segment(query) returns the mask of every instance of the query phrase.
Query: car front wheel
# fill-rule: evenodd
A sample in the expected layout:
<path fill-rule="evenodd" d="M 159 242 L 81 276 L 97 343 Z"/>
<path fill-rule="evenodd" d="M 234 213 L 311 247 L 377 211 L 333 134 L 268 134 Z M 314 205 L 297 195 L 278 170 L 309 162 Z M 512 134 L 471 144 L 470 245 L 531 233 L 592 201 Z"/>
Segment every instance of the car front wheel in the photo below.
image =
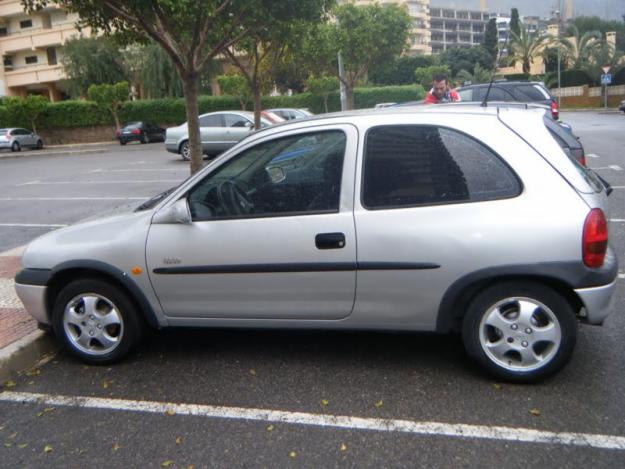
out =
<path fill-rule="evenodd" d="M 180 153 L 182 157 L 185 161 L 189 161 L 191 156 L 191 152 L 189 143 L 190 142 L 186 141 L 181 144 L 180 149 Z"/>
<path fill-rule="evenodd" d="M 476 296 L 471 303 L 463 321 L 463 341 L 468 354 L 493 375 L 504 380 L 515 382 L 533 382 L 546 378 L 561 369 L 570 360 L 576 340 L 577 330 L 576 318 L 573 309 L 566 299 L 552 288 L 529 282 L 506 282 L 489 287 Z"/>
<path fill-rule="evenodd" d="M 60 292 L 54 304 L 53 315 L 53 326 L 56 336 L 61 339 L 65 347 L 69 352 L 83 361 L 92 364 L 105 364 L 112 363 L 122 358 L 138 340 L 141 332 L 141 322 L 135 307 L 124 291 L 112 284 L 98 279 L 83 279 L 71 282 Z"/>

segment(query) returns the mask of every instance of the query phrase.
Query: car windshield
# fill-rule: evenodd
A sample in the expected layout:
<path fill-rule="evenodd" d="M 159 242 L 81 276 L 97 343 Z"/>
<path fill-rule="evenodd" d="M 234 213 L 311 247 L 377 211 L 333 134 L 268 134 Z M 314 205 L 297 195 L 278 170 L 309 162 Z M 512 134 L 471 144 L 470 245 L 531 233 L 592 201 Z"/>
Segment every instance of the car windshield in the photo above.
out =
<path fill-rule="evenodd" d="M 124 127 L 140 127 L 142 124 L 142 122 L 132 122 L 125 124 Z"/>

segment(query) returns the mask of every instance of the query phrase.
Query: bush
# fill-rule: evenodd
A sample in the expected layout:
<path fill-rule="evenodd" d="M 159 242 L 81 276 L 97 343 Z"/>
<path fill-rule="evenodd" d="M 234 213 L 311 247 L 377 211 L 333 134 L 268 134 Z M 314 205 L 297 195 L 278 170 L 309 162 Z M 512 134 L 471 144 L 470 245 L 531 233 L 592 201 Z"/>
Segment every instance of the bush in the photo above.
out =
<path fill-rule="evenodd" d="M 99 125 L 114 125 L 113 118 L 110 112 L 89 101 L 63 101 L 49 104 L 38 119 L 37 124 L 38 129 L 85 127 Z M 124 103 L 119 112 L 120 121 L 126 122 L 146 120 L 165 125 L 176 125 L 186 121 L 185 103 L 183 98 L 169 98 L 164 99 L 129 101 Z M 418 85 L 370 88 L 356 88 L 354 92 L 355 104 L 357 108 L 368 108 L 382 102 L 403 102 L 423 99 L 426 91 Z M 315 113 L 324 113 L 323 99 L 310 93 L 302 93 L 291 96 L 266 96 L 261 99 L 263 109 L 281 107 L 306 108 Z M 240 102 L 233 96 L 201 96 L 198 101 L 200 114 L 216 111 L 240 109 Z M 0 104 L 0 125 L 5 127 L 12 126 L 26 126 L 17 121 L 20 116 L 13 115 L 5 106 Z M 329 95 L 328 104 L 329 111 L 340 111 L 340 99 L 338 91 Z"/>

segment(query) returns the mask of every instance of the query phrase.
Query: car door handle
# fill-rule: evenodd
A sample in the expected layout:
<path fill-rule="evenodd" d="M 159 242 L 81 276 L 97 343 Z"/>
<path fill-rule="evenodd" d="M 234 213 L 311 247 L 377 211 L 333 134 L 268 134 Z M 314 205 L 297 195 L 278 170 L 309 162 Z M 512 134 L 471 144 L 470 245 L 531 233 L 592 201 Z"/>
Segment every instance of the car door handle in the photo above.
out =
<path fill-rule="evenodd" d="M 315 244 L 317 248 L 321 250 L 328 249 L 340 249 L 344 248 L 346 243 L 345 239 L 345 235 L 342 233 L 322 233 L 316 235 L 315 240 Z"/>

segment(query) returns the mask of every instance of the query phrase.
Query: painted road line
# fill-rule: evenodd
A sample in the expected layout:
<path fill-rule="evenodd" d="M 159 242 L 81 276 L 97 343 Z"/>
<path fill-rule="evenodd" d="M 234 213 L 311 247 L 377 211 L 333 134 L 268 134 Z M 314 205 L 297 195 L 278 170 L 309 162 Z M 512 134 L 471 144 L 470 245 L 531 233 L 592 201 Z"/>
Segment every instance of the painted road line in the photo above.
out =
<path fill-rule="evenodd" d="M 98 201 L 112 201 L 141 200 L 145 200 L 151 198 L 147 196 L 145 197 L 0 197 L 0 201 L 91 201 L 89 200 Z"/>
<path fill-rule="evenodd" d="M 0 223 L 0 227 L 43 227 L 48 228 L 46 227 L 57 228 L 69 226 L 66 224 L 33 224 L 13 223 Z"/>
<path fill-rule="evenodd" d="M 587 157 L 592 158 L 600 158 L 600 156 L 596 154 L 592 153 L 590 153 L 586 155 Z"/>
<path fill-rule="evenodd" d="M 621 279 L 625 279 L 625 272 L 622 272 L 618 273 L 618 278 Z"/>
<path fill-rule="evenodd" d="M 100 173 L 107 172 L 105 173 L 114 172 L 146 172 L 150 171 L 165 172 L 182 172 L 183 170 L 175 168 L 147 168 L 137 169 L 131 168 L 129 169 L 112 169 L 108 170 L 104 169 L 96 169 L 89 172 L 92 173 Z M 188 169 L 184 171 L 186 175 L 188 173 Z"/>
<path fill-rule="evenodd" d="M 597 170 L 606 170 L 623 171 L 623 170 L 624 169 L 617 165 L 608 165 L 610 166 L 598 167 L 593 167 L 590 169 Z"/>
<path fill-rule="evenodd" d="M 263 409 L 173 403 L 88 397 L 84 396 L 66 396 L 45 394 L 8 392 L 0 393 L 0 402 L 6 402 L 75 408 L 167 414 L 250 421 L 257 421 L 332 428 L 414 434 L 419 435 L 534 443 L 564 446 L 576 446 L 625 451 L 625 437 L 615 435 L 563 432 L 555 432 L 512 427 L 464 424 L 454 424 L 437 422 L 368 418 Z"/>
<path fill-rule="evenodd" d="M 614 189 L 625 189 L 625 186 L 611 186 L 613 190 Z"/>
<path fill-rule="evenodd" d="M 177 183 L 181 182 L 181 179 L 159 179 L 157 180 L 125 180 L 103 181 L 51 181 L 47 182 L 43 181 L 35 181 L 19 184 L 19 186 L 36 185 L 75 185 L 98 184 L 122 184 L 145 183 Z"/>
<path fill-rule="evenodd" d="M 625 222 L 625 219 L 619 219 L 613 218 L 608 220 L 611 222 L 615 222 L 619 223 L 620 222 Z"/>

